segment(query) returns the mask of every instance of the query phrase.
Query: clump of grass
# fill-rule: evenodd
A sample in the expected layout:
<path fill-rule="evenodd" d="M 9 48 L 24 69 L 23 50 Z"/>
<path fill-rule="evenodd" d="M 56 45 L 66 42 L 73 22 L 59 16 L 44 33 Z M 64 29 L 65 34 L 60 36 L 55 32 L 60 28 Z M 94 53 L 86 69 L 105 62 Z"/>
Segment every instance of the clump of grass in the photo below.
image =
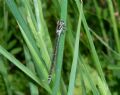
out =
<path fill-rule="evenodd" d="M 113 23 L 113 31 L 116 44 L 114 44 L 114 47 L 117 48 L 117 53 L 110 45 L 108 40 L 113 39 L 109 37 L 104 26 L 104 22 L 102 21 L 103 17 L 99 15 L 101 15 L 102 8 L 98 4 L 96 0 L 92 1 L 85 1 L 88 3 L 83 2 L 79 0 L 58 0 L 50 2 L 46 0 L 45 1 L 39 0 L 23 0 L 15 2 L 14 0 L 6 0 L 5 2 L 12 13 L 19 27 L 22 37 L 20 38 L 23 49 L 18 48 L 14 50 L 14 54 L 17 52 L 24 51 L 20 53 L 25 56 L 25 60 L 24 60 L 26 64 L 24 66 L 18 59 L 14 57 L 15 56 L 6 50 L 8 49 L 3 48 L 3 45 L 0 45 L 0 54 L 2 55 L 28 76 L 29 86 L 31 95 L 38 95 L 42 93 L 39 87 L 43 88 L 44 93 L 51 95 L 66 95 L 72 95 L 77 92 L 78 94 L 89 95 L 112 95 L 111 91 L 108 86 L 110 81 L 112 80 L 106 81 L 105 76 L 109 79 L 109 75 L 111 75 L 113 79 L 115 77 L 112 74 L 105 75 L 104 68 L 109 68 L 105 72 L 109 72 L 110 65 L 103 67 L 103 64 L 107 64 L 105 59 L 101 52 L 99 54 L 98 51 L 102 51 L 102 44 L 105 45 L 107 49 L 107 53 L 103 52 L 110 59 L 113 53 L 116 58 L 111 59 L 115 61 L 119 56 L 119 39 L 117 25 L 115 19 L 112 2 L 109 0 L 107 0 L 108 8 L 106 8 L 110 10 L 111 20 Z M 56 58 L 56 64 L 51 84 L 48 84 L 48 74 L 51 63 L 51 57 L 53 50 L 52 42 L 54 42 L 54 38 L 51 37 L 52 34 L 56 34 L 55 31 L 49 31 L 56 29 L 56 25 L 57 20 L 63 20 L 66 26 L 66 29 L 62 35 L 61 35 L 59 44 L 58 51 Z M 12 95 L 13 91 L 8 87 L 11 86 L 9 79 L 6 75 L 8 75 L 7 68 L 3 65 L 4 61 L 2 56 L 0 64 L 1 68 L 5 68 L 0 71 L 2 73 L 2 77 L 7 79 L 5 82 L 7 90 L 8 95 Z M 98 14 L 95 14 L 99 21 L 96 26 L 101 26 L 95 28 L 100 31 L 101 36 L 94 30 L 92 30 L 90 26 L 87 22 L 90 15 L 94 14 L 94 11 Z M 86 10 L 92 14 L 87 14 L 85 9 L 87 5 L 88 9 L 89 9 L 91 4 L 95 5 L 96 10 L 90 11 L 91 10 Z M 97 40 L 103 43 L 95 47 Z M 63 69 L 62 68 L 62 64 L 67 64 L 64 68 L 68 70 L 67 72 Z M 63 77 L 67 73 L 71 77 Z M 77 90 L 76 84 L 79 84 L 79 90 Z M 9 31 L 6 27 L 7 24 L 5 24 L 5 31 Z M 66 52 L 67 48 L 71 53 Z M 55 25 L 49 25 L 53 22 Z M 9 39 L 11 43 L 15 43 Z M 69 60 L 69 56 L 73 57 Z M 100 56 L 104 59 L 102 61 Z M 89 19 L 95 19 L 93 17 Z M 68 83 L 64 80 L 68 80 Z M 11 48 L 14 49 L 14 47 Z M 66 58 L 66 60 L 63 59 Z M 63 72 L 63 74 L 60 73 Z"/>

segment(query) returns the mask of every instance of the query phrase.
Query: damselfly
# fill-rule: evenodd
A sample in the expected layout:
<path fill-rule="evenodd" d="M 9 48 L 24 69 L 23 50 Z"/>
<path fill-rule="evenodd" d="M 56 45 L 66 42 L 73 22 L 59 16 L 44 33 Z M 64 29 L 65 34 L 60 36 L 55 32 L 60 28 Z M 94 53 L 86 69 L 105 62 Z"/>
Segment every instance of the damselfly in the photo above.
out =
<path fill-rule="evenodd" d="M 48 79 L 48 83 L 52 82 L 51 81 L 53 69 L 55 68 L 56 60 L 56 58 L 58 51 L 59 42 L 61 35 L 63 32 L 65 28 L 65 24 L 64 21 L 61 20 L 57 22 L 56 33 L 56 41 L 54 50 L 52 59 L 52 63 L 50 69 Z"/>

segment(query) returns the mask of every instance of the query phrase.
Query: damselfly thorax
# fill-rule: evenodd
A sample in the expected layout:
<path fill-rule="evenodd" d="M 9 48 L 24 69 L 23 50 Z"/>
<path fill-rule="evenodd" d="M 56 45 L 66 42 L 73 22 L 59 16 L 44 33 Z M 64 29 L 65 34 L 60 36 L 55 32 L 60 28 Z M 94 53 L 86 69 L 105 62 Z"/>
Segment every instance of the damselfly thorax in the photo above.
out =
<path fill-rule="evenodd" d="M 48 83 L 50 83 L 52 78 L 52 73 L 55 67 L 57 54 L 58 52 L 59 42 L 61 35 L 63 32 L 65 28 L 65 24 L 64 21 L 61 20 L 57 22 L 56 33 L 56 41 L 54 50 L 52 60 L 51 64 L 52 62 L 50 69 L 48 77 Z"/>
<path fill-rule="evenodd" d="M 64 21 L 61 20 L 57 22 L 56 32 L 59 37 L 63 31 L 64 29 L 65 31 L 65 25 Z"/>

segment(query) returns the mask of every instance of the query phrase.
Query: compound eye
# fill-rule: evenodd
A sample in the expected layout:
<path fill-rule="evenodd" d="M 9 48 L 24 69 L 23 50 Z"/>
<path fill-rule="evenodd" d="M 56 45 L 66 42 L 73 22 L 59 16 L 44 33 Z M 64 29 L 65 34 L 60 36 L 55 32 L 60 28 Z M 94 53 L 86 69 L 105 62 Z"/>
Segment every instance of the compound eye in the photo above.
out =
<path fill-rule="evenodd" d="M 60 25 L 58 25 L 57 30 L 61 30 L 62 26 Z"/>

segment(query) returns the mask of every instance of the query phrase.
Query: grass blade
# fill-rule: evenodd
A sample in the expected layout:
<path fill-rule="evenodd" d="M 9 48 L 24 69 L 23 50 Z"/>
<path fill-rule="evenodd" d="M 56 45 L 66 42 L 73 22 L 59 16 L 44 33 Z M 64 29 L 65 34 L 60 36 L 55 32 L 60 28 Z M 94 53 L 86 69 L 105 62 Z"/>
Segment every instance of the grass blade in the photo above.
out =
<path fill-rule="evenodd" d="M 13 56 L 2 47 L 0 45 L 0 53 L 10 61 L 22 71 L 28 76 L 32 79 L 37 83 L 43 87 L 44 88 L 50 93 L 51 91 L 48 85 L 47 85 L 43 82 L 40 80 L 39 79 L 37 76 L 26 67 Z"/>
<path fill-rule="evenodd" d="M 91 50 L 90 48 L 92 56 L 96 67 L 101 78 L 103 82 L 103 84 L 105 84 L 104 88 L 105 87 L 106 88 L 102 89 L 106 91 L 103 91 L 107 93 L 105 94 L 109 93 L 109 95 L 111 95 L 108 87 L 106 83 L 105 76 L 104 78 L 104 73 L 103 73 L 101 65 L 96 51 L 95 48 L 91 35 L 85 18 L 83 11 L 82 14 L 83 18 L 82 21 L 84 26 L 85 32 L 86 30 L 86 35 L 87 35 L 90 46 Z"/>
<path fill-rule="evenodd" d="M 80 12 L 79 18 L 77 30 L 76 37 L 75 46 L 73 58 L 72 66 L 70 76 L 70 78 L 68 90 L 68 94 L 66 95 L 73 95 L 73 92 L 75 80 L 76 71 L 78 58 L 79 46 L 80 32 L 81 22 L 82 16 Z M 82 2 L 81 5 L 80 10 L 82 10 Z"/>
<path fill-rule="evenodd" d="M 91 32 L 101 43 L 102 44 L 109 50 L 113 53 L 114 53 L 117 58 L 119 58 L 120 56 L 120 54 L 118 53 L 114 50 L 104 41 L 103 41 L 101 37 L 96 34 L 93 30 L 89 28 Z"/>
<path fill-rule="evenodd" d="M 28 68 L 35 74 L 36 74 L 35 69 L 34 63 L 32 62 L 30 54 L 26 46 L 24 44 L 24 49 L 25 57 L 27 65 Z M 30 91 L 31 95 L 39 95 L 39 91 L 37 86 L 32 82 L 29 82 Z"/>
<path fill-rule="evenodd" d="M 61 36 L 60 41 L 59 39 L 60 42 L 58 43 L 60 44 L 58 47 L 58 52 L 56 60 L 57 65 L 56 66 L 55 80 L 52 92 L 52 95 L 57 95 L 57 93 L 59 89 L 60 83 L 61 71 L 62 67 L 63 55 L 64 46 L 65 36 L 65 30 L 64 32 Z M 66 26 L 67 9 L 67 0 L 61 0 L 61 21 L 62 19 L 65 23 Z"/>
<path fill-rule="evenodd" d="M 110 95 L 111 95 L 110 91 L 107 85 L 104 75 L 104 73 L 103 73 L 101 65 L 96 51 L 95 48 L 91 35 L 89 31 L 89 29 L 85 18 L 83 10 L 82 11 L 82 12 L 80 10 L 79 8 L 80 4 L 78 1 L 79 0 L 75 0 L 75 1 L 77 5 L 77 7 L 79 11 L 80 12 L 82 13 L 82 22 L 87 36 L 88 37 L 88 41 L 90 46 L 90 49 L 94 62 L 98 72 L 102 80 L 104 85 L 104 89 L 103 89 L 105 93 L 106 91 L 106 95 L 108 93 Z"/>
<path fill-rule="evenodd" d="M 91 77 L 88 69 L 84 62 L 82 57 L 80 57 L 79 63 L 80 69 L 81 67 L 80 71 L 82 72 L 82 76 L 86 76 L 85 77 L 88 81 L 90 85 L 92 91 L 94 95 L 100 95 L 100 92 L 99 94 L 97 87 L 96 89 L 96 84 L 94 82 L 92 77 Z M 83 72 L 84 72 L 84 73 L 83 74 Z"/>
<path fill-rule="evenodd" d="M 112 2 L 111 0 L 107 0 L 109 9 L 110 10 L 110 14 L 112 22 L 114 34 L 114 36 L 116 43 L 117 50 L 120 54 L 120 42 L 119 44 L 120 39 L 118 35 L 119 35 L 116 22 L 115 20 L 114 11 L 113 7 Z"/>
<path fill-rule="evenodd" d="M 44 62 L 42 62 L 42 60 L 41 56 L 40 51 L 39 51 L 35 41 L 34 37 L 31 32 L 28 25 L 27 24 L 23 18 L 16 5 L 14 1 L 12 0 L 6 0 L 6 2 L 11 10 L 13 14 L 18 22 L 19 25 L 24 38 L 28 46 L 28 48 L 29 48 L 35 62 L 36 69 L 40 79 L 42 80 L 46 80 L 46 85 L 47 83 L 47 69 L 45 68 L 46 66 Z"/>
<path fill-rule="evenodd" d="M 2 76 L 4 81 L 5 87 L 6 85 L 6 90 L 8 95 L 12 95 L 12 91 L 10 82 L 8 78 L 7 67 L 5 66 L 5 62 L 3 60 L 2 56 L 0 54 L 0 73 Z"/>

